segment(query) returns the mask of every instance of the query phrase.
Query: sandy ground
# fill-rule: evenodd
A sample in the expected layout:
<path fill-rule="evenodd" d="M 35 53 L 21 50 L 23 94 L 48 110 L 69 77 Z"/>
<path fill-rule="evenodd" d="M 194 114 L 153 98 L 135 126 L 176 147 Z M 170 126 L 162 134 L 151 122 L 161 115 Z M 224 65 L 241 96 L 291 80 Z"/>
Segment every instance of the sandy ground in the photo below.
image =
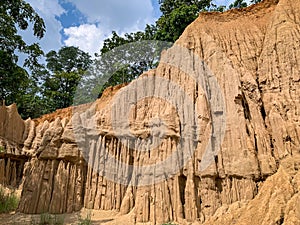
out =
<path fill-rule="evenodd" d="M 79 212 L 68 214 L 62 214 L 57 216 L 64 219 L 64 225 L 78 225 L 81 218 L 85 218 L 89 215 L 91 215 L 91 221 L 93 225 L 102 225 L 100 224 L 109 225 L 153 225 L 149 222 L 145 223 L 136 223 L 134 219 L 134 215 L 133 211 L 126 215 L 121 215 L 116 211 L 107 211 L 95 210 L 83 209 Z M 18 213 L 13 212 L 9 214 L 0 214 L 0 224 L 7 225 L 38 225 L 40 220 L 40 215 L 34 215 Z M 187 221 L 183 220 L 183 221 L 171 223 L 178 225 L 200 225 L 196 222 L 192 223 L 188 223 Z"/>
<path fill-rule="evenodd" d="M 80 217 L 84 219 L 89 215 L 91 215 L 92 224 L 119 225 L 135 224 L 133 215 L 131 213 L 127 215 L 119 215 L 119 213 L 115 211 L 102 211 L 84 209 L 79 212 L 74 213 L 70 214 L 57 215 L 58 218 L 63 218 L 64 224 L 69 225 L 76 225 L 80 222 Z M 35 224 L 37 225 L 40 219 L 40 215 L 31 215 L 13 212 L 9 214 L 0 214 L 0 224 L 6 225 L 10 224 L 15 225 L 31 225 Z M 141 223 L 145 225 L 150 225 L 150 223 Z"/>
<path fill-rule="evenodd" d="M 62 218 L 65 225 L 76 225 L 80 222 L 80 218 L 84 219 L 90 216 L 92 224 L 119 225 L 123 225 L 136 224 L 134 220 L 134 216 L 133 212 L 126 215 L 122 215 L 117 211 L 107 211 L 95 210 L 83 209 L 79 212 L 67 214 L 60 214 L 56 215 L 57 218 Z M 8 214 L 0 214 L 0 225 L 38 225 L 41 217 L 41 215 L 37 214 L 36 215 L 30 214 L 25 214 L 17 212 L 12 212 Z M 20 199 L 21 193 L 21 189 L 11 189 L 7 187 L 0 186 L 4 191 L 5 194 L 15 193 Z M 140 223 L 145 225 L 149 225 L 152 223 Z M 55 215 L 50 215 L 53 217 Z"/>

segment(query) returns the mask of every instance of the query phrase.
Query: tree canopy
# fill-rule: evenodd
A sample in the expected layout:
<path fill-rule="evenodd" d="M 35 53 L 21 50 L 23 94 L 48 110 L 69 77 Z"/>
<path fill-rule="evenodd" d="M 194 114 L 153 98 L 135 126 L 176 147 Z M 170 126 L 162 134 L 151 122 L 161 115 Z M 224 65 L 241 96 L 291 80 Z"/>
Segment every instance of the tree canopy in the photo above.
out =
<path fill-rule="evenodd" d="M 157 20 L 156 25 L 157 29 L 156 38 L 158 40 L 169 41 L 173 42 L 177 40 L 187 26 L 198 17 L 199 12 L 203 11 L 207 11 L 217 8 L 212 2 L 212 0 L 159 0 L 160 5 L 160 9 L 163 15 Z"/>
<path fill-rule="evenodd" d="M 31 77 L 25 69 L 17 64 L 18 62 L 18 58 L 17 54 L 20 53 L 27 55 L 27 58 L 25 59 L 24 66 L 33 71 L 41 65 L 37 62 L 39 58 L 43 53 L 38 43 L 28 44 L 23 40 L 22 36 L 18 34 L 18 30 L 27 30 L 30 24 L 32 24 L 33 30 L 33 34 L 39 39 L 43 37 L 45 32 L 45 25 L 43 20 L 34 10 L 29 4 L 22 0 L 2 0 L 0 3 L 0 99 L 5 100 L 9 104 L 16 102 L 19 108 L 20 113 L 25 117 L 30 115 L 32 113 L 27 111 L 29 108 L 24 106 L 28 104 L 26 96 L 31 93 L 30 87 L 33 81 Z"/>
<path fill-rule="evenodd" d="M 24 53 L 28 55 L 28 57 L 25 62 L 25 66 L 32 67 L 30 66 L 38 64 L 37 59 L 43 53 L 39 45 L 35 43 L 30 45 L 26 44 L 21 35 L 18 34 L 18 28 L 22 30 L 27 30 L 30 23 L 33 25 L 33 34 L 39 39 L 43 37 L 45 32 L 45 25 L 43 20 L 35 11 L 29 4 L 22 0 L 2 0 L 0 3 L 0 34 L 1 32 L 0 41 L 0 51 L 3 51 L 10 56 L 14 63 L 16 63 L 18 59 L 16 51 Z"/>
<path fill-rule="evenodd" d="M 162 15 L 154 25 L 146 25 L 144 31 L 140 31 L 133 33 L 127 33 L 123 36 L 119 36 L 115 31 L 112 32 L 112 36 L 104 41 L 103 47 L 100 52 L 98 64 L 101 64 L 100 68 L 106 68 L 105 71 L 111 71 L 106 67 L 118 67 L 119 69 L 111 74 L 110 73 L 106 83 L 100 88 L 100 92 L 108 86 L 115 85 L 126 82 L 129 82 L 145 71 L 156 67 L 160 53 L 165 47 L 170 47 L 170 43 L 178 39 L 178 38 L 186 27 L 189 24 L 197 17 L 199 12 L 205 10 L 215 7 L 211 2 L 211 0 L 159 0 Z M 145 49 L 137 43 L 137 42 L 148 41 L 157 41 L 156 46 L 153 42 L 143 43 L 149 47 Z M 136 44 L 129 47 L 120 48 L 120 46 L 129 46 L 130 43 L 136 43 Z M 111 51 L 114 55 L 118 55 L 118 57 L 113 57 L 112 54 L 107 54 Z M 120 51 L 112 51 L 117 48 Z M 155 48 L 155 52 L 151 51 Z M 162 42 L 158 44 L 160 40 Z"/>
<path fill-rule="evenodd" d="M 72 105 L 75 92 L 80 80 L 86 71 L 92 63 L 91 56 L 87 53 L 79 49 L 78 47 L 71 46 L 69 47 L 63 47 L 57 52 L 53 50 L 47 53 L 46 56 L 47 67 L 49 71 L 44 78 L 43 89 L 43 93 L 48 103 L 50 110 L 52 111 L 59 108 L 64 108 Z"/>
<path fill-rule="evenodd" d="M 235 0 L 235 2 L 229 5 L 229 9 L 236 8 L 242 8 L 247 7 L 247 2 L 244 1 L 246 0 Z M 256 1 L 260 1 L 258 0 L 253 0 Z"/>
<path fill-rule="evenodd" d="M 122 83 L 130 82 L 143 72 L 153 68 L 157 66 L 157 63 L 160 52 L 162 49 L 161 43 L 153 41 L 155 38 L 156 31 L 156 27 L 152 25 L 147 25 L 144 32 L 141 31 L 133 33 L 127 33 L 122 37 L 118 35 L 114 30 L 112 33 L 112 37 L 104 40 L 104 45 L 100 52 L 98 60 L 98 66 L 102 65 L 99 67 L 102 72 L 106 71 L 111 71 L 113 68 L 113 74 L 109 74 L 109 78 L 105 84 L 102 89 L 108 86 L 115 85 Z"/>

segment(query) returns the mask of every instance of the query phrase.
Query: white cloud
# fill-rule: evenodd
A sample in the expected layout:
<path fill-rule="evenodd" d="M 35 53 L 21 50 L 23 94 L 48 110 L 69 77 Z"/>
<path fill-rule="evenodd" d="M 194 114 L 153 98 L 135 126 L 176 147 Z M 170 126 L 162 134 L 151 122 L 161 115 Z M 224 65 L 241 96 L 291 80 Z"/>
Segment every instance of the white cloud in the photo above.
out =
<path fill-rule="evenodd" d="M 65 0 L 72 3 L 73 3 L 81 13 L 85 15 L 89 24 L 85 24 L 75 27 L 65 28 L 64 32 L 67 37 L 68 38 L 64 41 L 66 45 L 73 45 L 77 46 L 81 49 L 87 51 L 92 55 L 96 52 L 99 53 L 100 47 L 102 46 L 104 39 L 110 36 L 113 30 L 120 34 L 123 34 L 127 32 L 133 32 L 144 29 L 147 23 L 154 23 L 156 19 L 154 16 L 154 9 L 150 0 L 126 0 L 128 1 L 120 0 L 92 0 L 88 1 L 78 0 Z"/>
<path fill-rule="evenodd" d="M 74 46 L 78 47 L 82 50 L 88 52 L 93 56 L 93 53 L 98 52 L 99 52 L 104 35 L 102 31 L 94 24 L 84 24 L 77 27 L 73 27 L 67 28 L 64 29 L 64 33 L 69 37 L 63 42 L 68 46 Z"/>
<path fill-rule="evenodd" d="M 46 33 L 43 39 L 39 40 L 33 36 L 31 28 L 25 31 L 20 31 L 21 34 L 26 42 L 29 43 L 39 42 L 45 53 L 51 50 L 57 50 L 64 45 L 71 46 L 77 46 L 81 49 L 88 52 L 92 55 L 100 50 L 104 39 L 110 36 L 112 31 L 114 30 L 121 34 L 128 32 L 134 32 L 138 30 L 143 30 L 147 23 L 154 23 L 157 18 L 155 18 L 155 10 L 153 7 L 151 0 L 91 0 L 87 1 L 81 0 L 64 0 L 65 2 L 69 2 L 75 5 L 78 10 L 87 18 L 87 24 L 83 24 L 75 27 L 64 28 L 61 23 L 57 18 L 61 16 L 65 11 L 59 3 L 59 0 L 26 0 L 37 12 L 44 20 L 46 25 Z M 213 0 L 218 5 L 224 4 L 228 5 L 235 0 Z M 63 31 L 67 38 L 62 42 L 62 37 L 59 31 Z M 248 2 L 251 0 L 245 0 Z"/>
<path fill-rule="evenodd" d="M 121 32 L 125 30 L 130 29 L 137 26 L 141 29 L 143 29 L 145 24 L 148 23 L 154 22 L 154 10 L 152 5 L 151 0 L 126 0 L 128 1 L 120 0 L 92 0 L 88 1 L 78 0 L 67 0 L 73 3 L 87 18 L 89 23 L 100 23 L 102 27 L 107 27 L 111 29 L 115 29 Z"/>
<path fill-rule="evenodd" d="M 28 3 L 35 9 L 39 16 L 43 18 L 46 26 L 46 32 L 44 37 L 39 41 L 33 34 L 31 28 L 25 31 L 20 31 L 24 39 L 27 43 L 31 43 L 38 42 L 41 46 L 45 53 L 51 50 L 56 50 L 62 47 L 60 30 L 63 28 L 60 22 L 56 18 L 64 13 L 64 9 L 60 5 L 57 0 L 38 0 L 40 1 L 32 0 L 27 0 Z"/>
<path fill-rule="evenodd" d="M 52 17 L 54 15 L 59 16 L 64 13 L 64 10 L 60 5 L 57 0 L 48 1 L 46 0 L 38 0 L 40 1 L 32 0 L 27 0 L 27 1 L 33 8 L 37 10 L 44 15 Z"/>

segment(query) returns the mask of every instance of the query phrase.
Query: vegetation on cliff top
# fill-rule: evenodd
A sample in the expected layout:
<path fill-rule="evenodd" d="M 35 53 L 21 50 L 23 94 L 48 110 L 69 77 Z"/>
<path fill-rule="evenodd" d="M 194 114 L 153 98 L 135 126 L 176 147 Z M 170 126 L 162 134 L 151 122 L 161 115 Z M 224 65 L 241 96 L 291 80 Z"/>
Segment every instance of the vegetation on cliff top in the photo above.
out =
<path fill-rule="evenodd" d="M 161 16 L 154 24 L 146 26 L 145 30 L 127 34 L 120 36 L 114 31 L 111 38 L 105 39 L 103 47 L 93 60 L 89 54 L 76 47 L 63 47 L 57 52 L 52 50 L 46 54 L 42 51 L 38 43 L 28 44 L 24 41 L 22 36 L 18 34 L 18 30 L 28 30 L 31 26 L 33 35 L 40 39 L 43 38 L 46 28 L 43 20 L 31 6 L 24 0 L 3 0 L 0 4 L 0 100 L 5 100 L 6 104 L 17 103 L 19 112 L 24 119 L 28 117 L 35 118 L 60 108 L 64 108 L 72 105 L 76 88 L 79 82 L 85 75 L 88 68 L 93 64 L 97 63 L 105 54 L 122 45 L 145 40 L 152 40 L 174 42 L 191 22 L 196 19 L 200 12 L 205 11 L 222 11 L 226 10 L 226 6 L 218 6 L 214 4 L 212 0 L 158 0 L 160 5 Z M 152 60 L 147 60 L 137 63 L 127 60 L 120 62 L 116 59 L 111 59 L 106 65 L 122 64 L 119 69 L 109 74 L 109 79 L 100 87 L 93 91 L 100 93 L 109 86 L 132 81 L 144 71 L 157 67 L 157 58 Z M 244 0 L 237 0 L 228 8 L 238 8 L 248 6 Z M 20 53 L 27 55 L 23 66 L 19 65 L 18 57 Z M 252 0 L 253 4 L 262 0 Z M 129 51 L 125 53 L 131 55 Z M 108 67 L 103 67 L 104 71 Z"/>

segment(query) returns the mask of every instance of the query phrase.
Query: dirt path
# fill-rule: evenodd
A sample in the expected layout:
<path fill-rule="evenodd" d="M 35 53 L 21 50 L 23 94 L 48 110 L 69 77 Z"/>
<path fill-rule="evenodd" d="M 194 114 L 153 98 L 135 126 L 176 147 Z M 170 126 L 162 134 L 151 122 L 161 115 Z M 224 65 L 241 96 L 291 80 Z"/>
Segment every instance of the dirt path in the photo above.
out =
<path fill-rule="evenodd" d="M 59 217 L 63 219 L 65 225 L 75 225 L 79 224 L 80 218 L 87 218 L 88 215 L 91 215 L 92 224 L 96 225 L 100 224 L 111 225 L 124 225 L 135 224 L 134 217 L 131 213 L 127 215 L 121 215 L 116 211 L 103 211 L 83 209 L 79 212 L 68 214 L 59 215 L 55 216 L 59 219 Z M 41 215 L 34 215 L 18 213 L 13 213 L 9 214 L 0 214 L 0 224 L 7 225 L 38 225 L 39 220 L 40 222 Z M 150 225 L 150 223 L 141 223 L 144 225 Z"/>

